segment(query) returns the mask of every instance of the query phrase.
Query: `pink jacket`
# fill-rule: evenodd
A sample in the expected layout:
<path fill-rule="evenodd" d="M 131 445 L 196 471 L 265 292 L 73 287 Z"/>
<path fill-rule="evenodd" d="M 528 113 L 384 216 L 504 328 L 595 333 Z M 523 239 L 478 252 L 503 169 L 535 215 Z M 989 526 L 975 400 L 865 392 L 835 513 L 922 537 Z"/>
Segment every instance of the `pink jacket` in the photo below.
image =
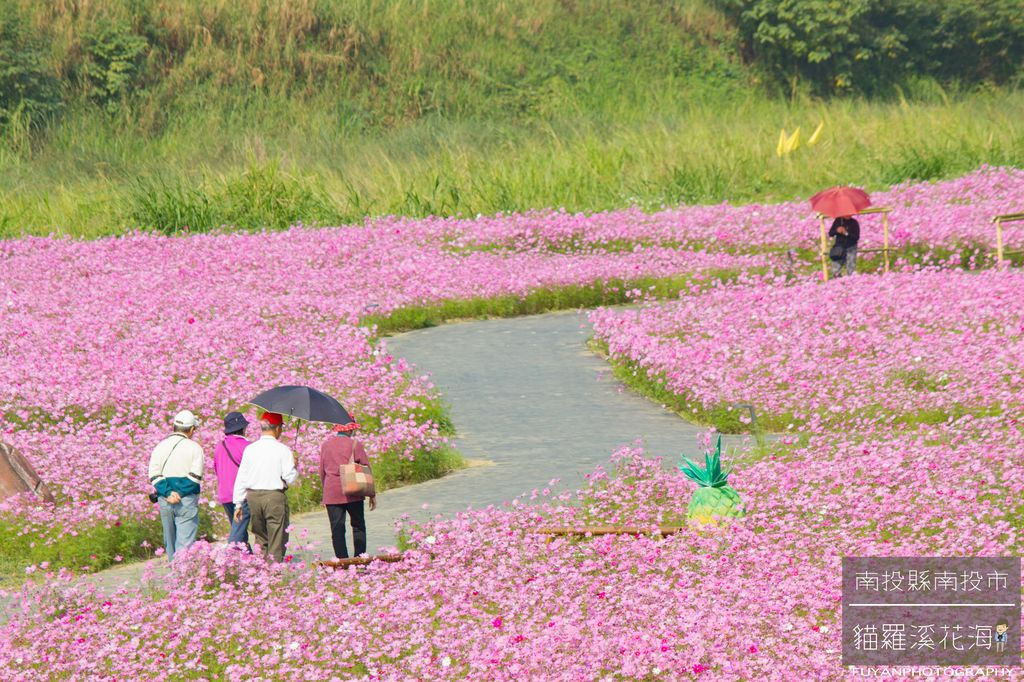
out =
<path fill-rule="evenodd" d="M 217 479 L 217 499 L 221 504 L 232 502 L 234 485 L 242 458 L 244 450 L 251 442 L 239 435 L 227 435 L 217 446 L 214 453 L 214 467 Z"/>
<path fill-rule="evenodd" d="M 363 497 L 350 498 L 343 494 L 341 485 L 340 468 L 342 464 L 349 463 L 354 453 L 356 463 L 369 465 L 368 457 L 362 444 L 350 437 L 338 435 L 333 435 L 326 440 L 321 447 L 320 466 L 320 475 L 323 486 L 323 504 L 342 504 L 358 501 Z"/>

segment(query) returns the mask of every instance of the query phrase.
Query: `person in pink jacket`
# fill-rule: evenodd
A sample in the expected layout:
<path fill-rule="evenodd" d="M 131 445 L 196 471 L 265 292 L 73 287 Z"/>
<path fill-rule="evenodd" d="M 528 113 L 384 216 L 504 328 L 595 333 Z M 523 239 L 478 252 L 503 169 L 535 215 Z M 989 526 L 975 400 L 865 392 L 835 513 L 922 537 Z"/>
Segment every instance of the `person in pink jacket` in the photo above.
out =
<path fill-rule="evenodd" d="M 240 412 L 230 412 L 224 419 L 225 438 L 216 446 L 214 454 L 214 467 L 217 479 L 218 501 L 222 504 L 231 525 L 228 543 L 243 543 L 251 554 L 251 548 L 248 537 L 250 514 L 247 501 L 241 504 L 242 516 L 240 521 L 235 521 L 235 506 L 233 502 L 233 489 L 245 448 L 251 443 L 245 437 L 245 431 L 249 423 Z"/>
<path fill-rule="evenodd" d="M 347 558 L 348 554 L 345 534 L 345 517 L 347 512 L 350 519 L 353 533 L 354 556 L 359 556 L 366 553 L 366 531 L 363 497 L 348 497 L 343 493 L 340 469 L 342 464 L 354 462 L 368 466 L 369 462 L 363 444 L 351 437 L 350 433 L 359 428 L 357 423 L 336 426 L 333 434 L 321 445 L 319 474 L 323 485 L 323 502 L 327 510 L 332 537 L 333 548 L 336 558 Z M 369 497 L 369 506 L 371 511 L 376 508 L 375 497 Z"/>

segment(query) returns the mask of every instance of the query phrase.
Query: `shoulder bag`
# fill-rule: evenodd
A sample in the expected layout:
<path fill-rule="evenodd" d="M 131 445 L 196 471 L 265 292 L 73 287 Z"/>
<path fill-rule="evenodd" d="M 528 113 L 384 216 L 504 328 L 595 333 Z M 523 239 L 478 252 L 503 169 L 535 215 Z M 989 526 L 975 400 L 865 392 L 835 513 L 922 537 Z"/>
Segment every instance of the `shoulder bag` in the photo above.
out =
<path fill-rule="evenodd" d="M 357 463 L 354 456 L 355 442 L 353 440 L 348 462 L 340 465 L 340 473 L 342 492 L 347 497 L 375 497 L 375 484 L 371 466 Z"/>

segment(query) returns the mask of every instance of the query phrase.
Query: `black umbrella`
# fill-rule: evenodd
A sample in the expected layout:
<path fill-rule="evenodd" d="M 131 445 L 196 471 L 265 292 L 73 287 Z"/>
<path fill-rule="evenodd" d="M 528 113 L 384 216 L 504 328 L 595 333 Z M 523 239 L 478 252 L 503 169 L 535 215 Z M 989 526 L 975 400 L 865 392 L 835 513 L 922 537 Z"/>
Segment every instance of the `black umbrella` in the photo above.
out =
<path fill-rule="evenodd" d="M 273 388 L 262 393 L 248 402 L 270 412 L 274 412 L 308 421 L 338 424 L 347 424 L 355 421 L 337 400 L 326 394 L 306 386 L 287 385 Z"/>

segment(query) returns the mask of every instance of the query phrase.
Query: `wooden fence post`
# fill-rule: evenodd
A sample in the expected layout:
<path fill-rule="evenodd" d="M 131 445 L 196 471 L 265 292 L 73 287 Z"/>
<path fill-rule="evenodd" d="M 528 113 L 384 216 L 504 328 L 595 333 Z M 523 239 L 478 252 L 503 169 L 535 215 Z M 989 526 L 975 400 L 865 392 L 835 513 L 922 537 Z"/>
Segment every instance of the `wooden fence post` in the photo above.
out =
<path fill-rule="evenodd" d="M 820 231 L 821 249 L 820 254 L 823 277 L 824 282 L 829 280 L 829 276 L 827 264 L 827 240 L 825 226 L 825 216 L 820 213 Z"/>
<path fill-rule="evenodd" d="M 1004 252 L 1002 233 L 1002 220 L 998 216 L 994 221 L 996 225 L 997 255 L 997 268 L 1003 268 Z"/>
<path fill-rule="evenodd" d="M 884 272 L 889 273 L 890 268 L 889 229 L 888 212 L 883 212 L 883 219 L 884 249 Z"/>

